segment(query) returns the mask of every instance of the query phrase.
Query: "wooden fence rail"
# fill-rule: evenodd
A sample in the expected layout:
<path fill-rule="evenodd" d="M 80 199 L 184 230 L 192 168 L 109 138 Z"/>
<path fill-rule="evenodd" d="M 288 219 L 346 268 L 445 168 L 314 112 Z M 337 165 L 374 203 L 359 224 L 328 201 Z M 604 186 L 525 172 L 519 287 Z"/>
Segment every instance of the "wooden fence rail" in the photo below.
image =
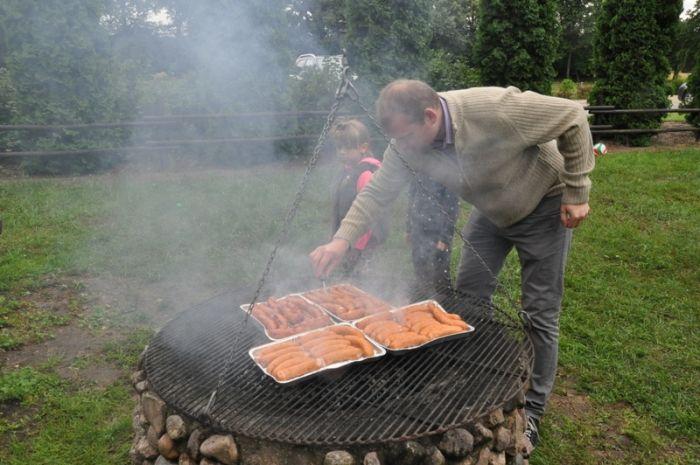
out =
<path fill-rule="evenodd" d="M 0 125 L 0 132 L 17 131 L 36 133 L 56 131 L 143 127 L 174 126 L 196 121 L 208 120 L 249 119 L 254 118 L 321 117 L 326 116 L 327 112 L 315 110 L 311 111 L 277 112 L 258 112 L 227 114 L 201 114 L 144 116 L 138 121 L 105 122 L 99 123 L 39 125 Z M 137 145 L 89 149 L 22 151 L 12 151 L 0 152 L 0 158 L 72 155 L 95 155 L 137 152 L 154 152 L 174 149 L 186 146 L 221 145 L 308 140 L 315 140 L 319 136 L 314 134 L 289 134 L 266 137 L 246 137 L 199 139 L 165 140 L 146 141 L 146 145 Z M 611 135 L 652 134 L 678 132 L 694 132 L 700 136 L 700 127 L 688 125 L 682 127 L 666 128 L 641 128 L 635 129 L 617 128 L 609 125 L 591 125 L 591 132 L 594 136 Z M 609 114 L 614 115 L 631 114 L 700 113 L 700 108 L 654 109 L 617 109 L 612 106 L 586 106 L 585 109 L 591 114 Z M 364 115 L 340 114 L 344 116 L 358 118 Z"/>

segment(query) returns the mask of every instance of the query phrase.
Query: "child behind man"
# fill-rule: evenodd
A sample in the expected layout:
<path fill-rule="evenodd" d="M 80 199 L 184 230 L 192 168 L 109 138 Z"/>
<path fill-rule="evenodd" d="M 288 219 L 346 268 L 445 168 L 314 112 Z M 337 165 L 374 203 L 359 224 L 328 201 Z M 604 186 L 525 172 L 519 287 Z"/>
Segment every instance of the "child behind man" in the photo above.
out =
<path fill-rule="evenodd" d="M 441 184 L 422 174 L 417 174 L 409 189 L 409 199 L 407 229 L 407 239 L 411 246 L 415 277 L 412 300 L 417 301 L 431 297 L 437 294 L 447 294 L 452 287 L 450 272 L 450 261 L 452 240 L 459 207 L 459 198 Z"/>
<path fill-rule="evenodd" d="M 336 155 L 342 167 L 340 172 L 332 187 L 332 204 L 333 208 L 332 229 L 332 235 L 336 232 L 358 193 L 368 184 L 373 175 L 381 166 L 381 162 L 374 157 L 370 148 L 370 142 L 369 131 L 363 123 L 355 119 L 351 119 L 337 122 L 330 131 L 331 139 L 335 145 Z M 377 247 L 385 241 L 388 229 L 388 225 L 385 218 L 374 225 L 358 240 L 351 247 L 342 264 L 342 274 L 346 276 L 357 275 L 366 269 Z"/>

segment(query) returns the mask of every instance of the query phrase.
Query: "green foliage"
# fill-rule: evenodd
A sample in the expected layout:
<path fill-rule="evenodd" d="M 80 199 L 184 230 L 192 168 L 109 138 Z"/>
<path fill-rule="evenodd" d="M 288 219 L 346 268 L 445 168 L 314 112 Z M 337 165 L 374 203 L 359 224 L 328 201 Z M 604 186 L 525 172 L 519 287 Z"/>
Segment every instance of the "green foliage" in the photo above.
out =
<path fill-rule="evenodd" d="M 479 15 L 479 29 L 477 33 L 476 62 L 483 85 L 515 86 L 523 90 L 532 90 L 545 94 L 550 94 L 554 73 L 553 64 L 557 53 L 559 26 L 556 17 L 556 6 L 554 0 L 535 2 L 528 0 L 507 1 L 501 0 L 481 1 Z"/>
<path fill-rule="evenodd" d="M 596 7 L 599 1 L 579 0 L 558 0 L 558 11 L 562 30 L 562 34 L 559 46 L 558 58 L 555 63 L 555 68 L 559 76 L 569 78 L 573 76 L 575 80 L 580 81 L 587 77 L 592 76 L 591 61 L 592 61 L 595 14 Z"/>
<path fill-rule="evenodd" d="M 665 88 L 666 94 L 668 97 L 677 95 L 679 86 L 687 80 L 680 75 L 676 75 L 676 76 L 666 80 L 665 83 Z"/>
<path fill-rule="evenodd" d="M 596 82 L 588 100 L 593 105 L 613 105 L 620 109 L 633 108 L 666 108 L 669 104 L 666 94 L 665 82 L 670 70 L 668 56 L 682 6 L 682 0 L 668 2 L 657 0 L 605 0 L 596 23 L 595 57 Z M 659 126 L 663 115 L 657 114 L 637 115 L 595 115 L 594 124 L 611 124 L 623 128 L 654 128 Z M 649 134 L 628 138 L 633 145 L 648 145 L 650 138 Z"/>
<path fill-rule="evenodd" d="M 357 0 L 345 2 L 346 33 L 343 42 L 346 47 L 350 64 L 365 84 L 368 92 L 374 93 L 394 79 L 403 78 L 425 79 L 427 75 L 426 65 L 428 61 L 429 46 L 432 35 L 430 20 L 430 9 L 432 2 L 425 0 L 419 0 L 408 2 L 404 0 Z"/>
<path fill-rule="evenodd" d="M 575 82 L 570 79 L 564 79 L 560 84 L 556 92 L 555 91 L 555 96 L 565 98 L 572 99 L 577 96 L 577 87 Z"/>
<path fill-rule="evenodd" d="M 473 87 L 479 84 L 478 72 L 471 63 L 476 36 L 478 5 L 476 0 L 437 0 L 431 10 L 431 21 L 433 33 L 430 45 L 431 50 L 427 73 L 427 82 L 436 89 L 445 90 Z"/>
<path fill-rule="evenodd" d="M 476 38 L 478 11 L 478 0 L 435 0 L 432 5 L 430 19 L 433 31 L 430 47 L 434 52 L 449 54 L 464 60 L 471 56 Z"/>
<path fill-rule="evenodd" d="M 435 50 L 429 63 L 428 77 L 427 82 L 436 89 L 441 90 L 446 90 L 467 88 L 479 85 L 480 80 L 478 75 L 478 71 L 470 66 L 466 58 L 462 57 L 456 57 L 442 50 Z"/>
<path fill-rule="evenodd" d="M 672 65 L 674 73 L 681 72 L 690 72 L 694 67 L 697 62 L 697 51 L 700 50 L 700 0 L 696 0 L 694 8 L 684 17 L 682 18 L 678 28 L 678 33 L 673 48 L 673 53 L 671 57 Z"/>
<path fill-rule="evenodd" d="M 341 70 L 334 66 L 329 66 L 322 69 L 315 68 L 303 71 L 298 77 L 290 79 L 288 90 L 285 96 L 287 109 L 291 111 L 310 110 L 329 111 L 335 99 L 335 93 L 340 83 L 340 74 Z M 319 134 L 325 122 L 325 118 L 302 116 L 282 119 L 278 122 L 279 133 L 309 135 Z M 316 139 L 297 141 L 281 141 L 276 144 L 276 148 L 292 157 L 310 154 L 317 141 Z"/>
<path fill-rule="evenodd" d="M 102 0 L 50 0 L 46 1 L 26 0 L 8 0 L 0 3 L 0 49 L 6 50 L 0 65 L 6 69 L 6 76 L 0 86 L 11 90 L 12 102 L 11 110 L 0 111 L 0 122 L 7 124 L 22 124 L 83 123 L 120 120 L 132 114 L 134 101 L 123 78 L 124 65 L 111 59 L 108 33 L 100 24 L 101 14 L 106 10 Z M 104 130 L 90 134 L 73 131 L 54 131 L 29 137 L 24 133 L 0 133 L 0 149 L 17 151 L 50 149 L 57 150 L 101 146 L 112 146 L 128 140 L 128 132 L 121 130 Z M 31 172 L 51 173 L 68 169 L 84 172 L 111 166 L 118 158 L 72 157 L 52 159 L 33 159 L 25 163 Z"/>

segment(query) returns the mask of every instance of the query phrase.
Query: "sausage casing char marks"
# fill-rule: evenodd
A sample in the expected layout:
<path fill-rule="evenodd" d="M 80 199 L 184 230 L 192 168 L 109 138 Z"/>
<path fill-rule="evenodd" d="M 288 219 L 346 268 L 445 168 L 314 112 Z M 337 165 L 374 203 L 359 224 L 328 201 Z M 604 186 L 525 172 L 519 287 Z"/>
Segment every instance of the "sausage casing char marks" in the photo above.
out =
<path fill-rule="evenodd" d="M 278 299 L 271 297 L 267 301 L 256 303 L 253 308 L 252 314 L 265 328 L 271 338 L 283 338 L 333 324 L 329 316 L 320 309 L 298 296 L 293 295 Z"/>
<path fill-rule="evenodd" d="M 321 289 L 304 293 L 304 297 L 324 307 L 340 318 L 347 321 L 359 319 L 367 316 L 386 311 L 392 308 L 389 304 L 379 299 L 367 294 L 352 286 L 348 285 L 336 285 L 325 289 Z"/>
<path fill-rule="evenodd" d="M 357 323 L 357 327 L 377 342 L 391 349 L 405 349 L 419 346 L 436 339 L 468 330 L 469 326 L 458 315 L 445 312 L 433 302 L 428 301 L 391 312 L 387 312 L 364 319 Z"/>
<path fill-rule="evenodd" d="M 253 359 L 279 382 L 288 381 L 322 369 L 334 363 L 352 361 L 376 355 L 376 348 L 369 342 L 361 331 L 349 326 L 339 325 L 329 327 L 282 342 L 268 345 L 253 351 Z"/>

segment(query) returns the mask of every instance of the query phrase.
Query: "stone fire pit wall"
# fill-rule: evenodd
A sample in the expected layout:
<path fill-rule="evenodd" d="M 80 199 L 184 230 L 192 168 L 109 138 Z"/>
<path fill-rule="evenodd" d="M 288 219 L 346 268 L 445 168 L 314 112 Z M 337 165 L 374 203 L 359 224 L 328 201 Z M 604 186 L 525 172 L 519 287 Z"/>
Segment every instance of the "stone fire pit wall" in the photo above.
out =
<path fill-rule="evenodd" d="M 493 411 L 473 424 L 436 435 L 411 441 L 339 448 L 322 448 L 314 446 L 298 446 L 251 439 L 209 429 L 191 418 L 176 413 L 152 390 L 144 372 L 141 357 L 139 370 L 132 375 L 132 382 L 140 398 L 133 414 L 134 441 L 130 451 L 130 457 L 134 465 L 492 465 L 527 464 L 525 440 L 524 394 L 520 394 L 500 408 Z"/>

